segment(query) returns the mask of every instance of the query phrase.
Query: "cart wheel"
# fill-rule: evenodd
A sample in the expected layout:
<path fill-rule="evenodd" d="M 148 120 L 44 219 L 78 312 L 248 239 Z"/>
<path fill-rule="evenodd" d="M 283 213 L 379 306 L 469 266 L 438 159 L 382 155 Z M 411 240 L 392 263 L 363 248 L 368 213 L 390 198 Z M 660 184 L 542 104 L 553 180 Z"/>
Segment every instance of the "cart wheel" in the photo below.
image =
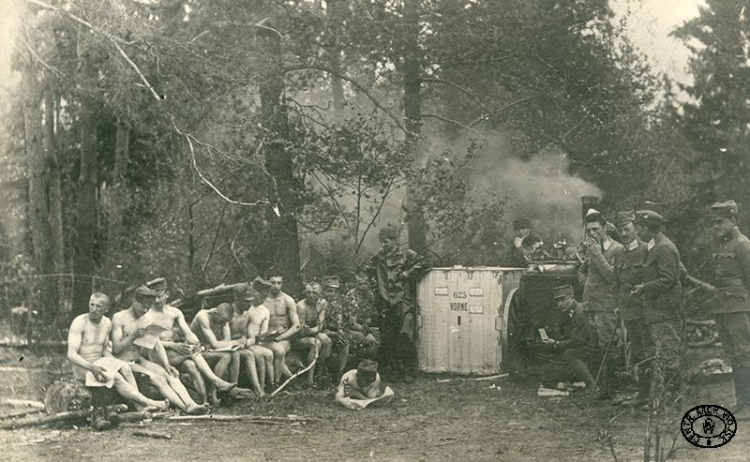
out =
<path fill-rule="evenodd" d="M 523 365 L 523 344 L 520 338 L 522 319 L 520 303 L 520 294 L 517 289 L 512 289 L 508 296 L 504 307 L 502 333 L 504 369 L 512 376 L 518 378 L 524 376 Z"/>

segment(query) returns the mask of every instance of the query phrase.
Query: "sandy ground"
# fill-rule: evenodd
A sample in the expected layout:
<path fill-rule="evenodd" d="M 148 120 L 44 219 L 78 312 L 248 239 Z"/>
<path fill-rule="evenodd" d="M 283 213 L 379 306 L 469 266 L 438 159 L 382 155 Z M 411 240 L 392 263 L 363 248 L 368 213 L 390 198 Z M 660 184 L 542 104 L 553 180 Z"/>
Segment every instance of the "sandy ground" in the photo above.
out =
<path fill-rule="evenodd" d="M 179 422 L 153 421 L 142 428 L 171 434 L 171 441 L 134 436 L 135 426 L 125 426 L 102 433 L 95 433 L 87 427 L 40 428 L 0 432 L 0 461 L 128 461 L 151 460 L 174 461 L 236 460 L 251 461 L 357 461 L 374 460 L 397 461 L 614 461 L 610 448 L 601 442 L 600 434 L 614 435 L 614 453 L 618 461 L 641 461 L 647 412 L 597 402 L 586 410 L 583 397 L 539 398 L 534 383 L 519 384 L 507 380 L 479 381 L 458 377 L 441 376 L 423 375 L 412 385 L 392 384 L 397 397 L 388 407 L 351 411 L 333 405 L 331 389 L 293 391 L 270 400 L 237 402 L 222 406 L 216 413 L 267 416 L 297 415 L 321 419 L 307 424 L 285 422 L 272 425 L 263 425 L 244 422 Z M 676 461 L 750 461 L 750 424 L 739 423 L 736 437 L 723 448 L 697 449 L 678 436 Z M 41 370 L 30 372 L 0 372 L 0 396 L 41 399 L 45 375 Z M 684 409 L 703 403 L 729 404 L 733 401 L 729 383 L 723 382 L 690 385 Z M 12 366 L 18 355 L 5 353 L 0 359 L 0 365 Z M 33 368 L 42 362 L 29 357 L 23 362 Z M 679 423 L 675 422 L 669 437 L 677 432 Z"/>

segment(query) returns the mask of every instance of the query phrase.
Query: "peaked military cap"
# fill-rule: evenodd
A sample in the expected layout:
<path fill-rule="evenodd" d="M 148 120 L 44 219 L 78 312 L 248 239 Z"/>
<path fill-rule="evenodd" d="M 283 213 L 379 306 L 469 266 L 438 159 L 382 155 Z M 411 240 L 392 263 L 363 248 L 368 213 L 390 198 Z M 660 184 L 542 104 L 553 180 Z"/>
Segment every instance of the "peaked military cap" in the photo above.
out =
<path fill-rule="evenodd" d="M 727 218 L 732 218 L 738 214 L 738 208 L 737 203 L 733 200 L 729 200 L 724 202 L 718 202 L 714 203 L 711 207 L 711 212 L 712 218 L 716 219 Z"/>
<path fill-rule="evenodd" d="M 135 289 L 134 294 L 136 300 L 142 300 L 155 299 L 159 293 L 150 289 L 146 285 L 141 285 Z"/>
<path fill-rule="evenodd" d="M 158 293 L 162 293 L 168 289 L 168 285 L 166 279 L 162 277 L 160 277 L 147 282 L 146 285 L 148 288 Z"/>
<path fill-rule="evenodd" d="M 395 239 L 397 238 L 399 233 L 398 229 L 393 226 L 389 225 L 387 225 L 379 230 L 379 239 L 387 238 L 391 239 Z"/>
<path fill-rule="evenodd" d="M 615 226 L 619 227 L 628 223 L 635 222 L 635 213 L 632 211 L 625 211 L 621 212 L 617 212 L 613 221 Z"/>
<path fill-rule="evenodd" d="M 514 220 L 513 225 L 514 230 L 524 229 L 527 228 L 531 228 L 531 222 L 528 218 L 522 217 L 521 217 Z"/>
<path fill-rule="evenodd" d="M 553 289 L 553 299 L 561 298 L 570 295 L 572 298 L 574 295 L 574 291 L 572 285 L 568 284 L 566 285 L 558 286 Z"/>
<path fill-rule="evenodd" d="M 635 213 L 636 223 L 645 224 L 660 225 L 666 222 L 665 218 L 657 212 L 650 210 L 640 210 Z"/>

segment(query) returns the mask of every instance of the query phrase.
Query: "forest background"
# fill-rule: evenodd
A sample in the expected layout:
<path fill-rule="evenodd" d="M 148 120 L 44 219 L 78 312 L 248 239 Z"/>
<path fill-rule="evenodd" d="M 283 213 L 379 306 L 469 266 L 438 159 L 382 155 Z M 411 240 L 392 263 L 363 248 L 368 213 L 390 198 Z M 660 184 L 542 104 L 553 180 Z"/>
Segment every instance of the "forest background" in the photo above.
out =
<path fill-rule="evenodd" d="M 602 211 L 652 208 L 669 218 L 668 233 L 677 243 L 687 268 L 700 277 L 710 256 L 705 214 L 711 202 L 733 198 L 740 204 L 742 229 L 750 229 L 750 117 L 750 27 L 743 0 L 706 1 L 697 16 L 672 32 L 691 49 L 688 82 L 676 81 L 655 68 L 627 35 L 629 12 L 615 15 L 608 0 L 250 0 L 242 2 L 227 0 L 18 0 L 21 23 L 13 42 L 12 67 L 20 83 L 2 99 L 0 138 L 0 294 L 4 311 L 22 303 L 38 311 L 47 323 L 85 310 L 92 289 L 117 295 L 126 285 L 161 275 L 170 279 L 173 298 L 224 282 L 231 283 L 278 271 L 284 275 L 289 292 L 297 294 L 302 281 L 335 273 L 347 280 L 377 249 L 377 230 L 388 223 L 403 228 L 404 243 L 439 265 L 496 265 L 506 263 L 514 218 L 528 216 L 548 246 L 565 238 L 573 246 L 581 237 L 581 195 L 600 195 Z"/>

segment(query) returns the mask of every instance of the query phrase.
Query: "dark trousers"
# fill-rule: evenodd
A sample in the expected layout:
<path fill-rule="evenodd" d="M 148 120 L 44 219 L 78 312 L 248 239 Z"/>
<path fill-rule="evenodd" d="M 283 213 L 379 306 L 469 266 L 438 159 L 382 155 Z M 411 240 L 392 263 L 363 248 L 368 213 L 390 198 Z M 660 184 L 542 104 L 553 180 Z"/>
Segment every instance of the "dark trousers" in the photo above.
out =
<path fill-rule="evenodd" d="M 738 405 L 750 406 L 750 312 L 739 312 L 715 315 L 719 333 L 719 337 L 723 348 L 729 359 L 733 370 L 733 376 L 736 400 Z"/>
<path fill-rule="evenodd" d="M 404 302 L 386 307 L 380 312 L 386 314 L 379 319 L 379 327 L 381 335 L 381 345 L 378 351 L 378 360 L 381 365 L 388 365 L 395 367 L 404 368 L 408 371 L 413 371 L 416 366 L 415 324 L 416 318 L 414 308 Z"/>

